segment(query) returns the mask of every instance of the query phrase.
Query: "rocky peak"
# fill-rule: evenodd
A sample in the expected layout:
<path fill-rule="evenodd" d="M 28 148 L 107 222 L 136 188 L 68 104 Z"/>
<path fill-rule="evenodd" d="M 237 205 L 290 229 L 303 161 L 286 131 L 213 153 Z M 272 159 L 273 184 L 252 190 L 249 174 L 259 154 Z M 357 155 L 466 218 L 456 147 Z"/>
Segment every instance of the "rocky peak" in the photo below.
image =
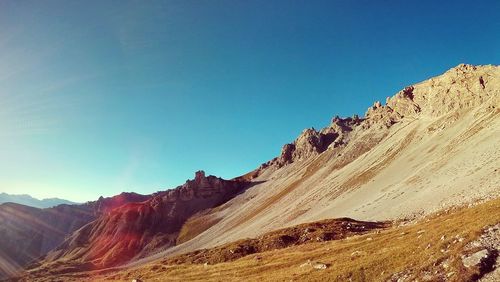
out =
<path fill-rule="evenodd" d="M 314 128 L 310 128 L 303 130 L 293 143 L 285 144 L 282 148 L 280 156 L 262 165 L 261 169 L 267 168 L 269 166 L 281 167 L 296 161 L 302 160 L 321 153 L 331 147 L 343 145 L 348 134 L 355 126 L 359 125 L 362 121 L 356 114 L 352 117 L 342 118 L 335 116 L 332 120 L 330 125 L 318 131 Z"/>
<path fill-rule="evenodd" d="M 373 106 L 369 107 L 365 115 L 366 119 L 364 126 L 364 128 L 370 127 L 377 124 L 378 126 L 387 128 L 400 121 L 402 118 L 411 116 L 413 117 L 421 111 L 419 105 L 414 102 L 413 86 L 409 86 L 400 91 L 393 97 L 387 97 L 386 101 L 386 105 L 382 105 L 380 101 L 375 102 Z"/>
<path fill-rule="evenodd" d="M 322 135 L 317 131 L 313 128 L 308 128 L 303 131 L 294 142 L 296 149 L 294 153 L 294 158 L 304 158 L 310 156 L 311 154 L 318 153 L 323 149 Z"/>
<path fill-rule="evenodd" d="M 225 180 L 212 175 L 206 176 L 204 170 L 199 171 L 195 172 L 195 176 L 193 180 L 187 180 L 186 183 L 173 189 L 160 194 L 159 197 L 162 197 L 166 202 L 185 201 L 189 201 L 196 198 L 210 197 L 213 195 L 218 194 L 222 195 L 234 193 L 236 189 L 244 184 L 238 181 Z"/>
<path fill-rule="evenodd" d="M 358 125 L 363 121 L 357 114 L 356 114 L 351 117 L 341 118 L 339 116 L 335 116 L 332 120 L 330 126 L 326 127 L 321 130 L 322 133 L 330 132 L 332 128 L 335 132 L 347 132 L 352 131 L 353 128 Z"/>
<path fill-rule="evenodd" d="M 200 171 L 195 172 L 195 181 L 200 181 L 205 178 L 205 172 L 202 170 L 198 170 Z"/>
<path fill-rule="evenodd" d="M 446 74 L 453 73 L 459 73 L 464 74 L 470 72 L 476 71 L 478 68 L 479 67 L 469 64 L 462 63 L 454 67 L 446 72 Z"/>
<path fill-rule="evenodd" d="M 280 167 L 284 165 L 288 164 L 296 160 L 306 158 L 314 154 L 320 153 L 323 149 L 323 141 L 322 134 L 313 128 L 308 128 L 303 131 L 297 138 L 294 142 L 289 144 L 285 144 L 282 148 L 280 156 L 277 160 L 276 164 Z"/>

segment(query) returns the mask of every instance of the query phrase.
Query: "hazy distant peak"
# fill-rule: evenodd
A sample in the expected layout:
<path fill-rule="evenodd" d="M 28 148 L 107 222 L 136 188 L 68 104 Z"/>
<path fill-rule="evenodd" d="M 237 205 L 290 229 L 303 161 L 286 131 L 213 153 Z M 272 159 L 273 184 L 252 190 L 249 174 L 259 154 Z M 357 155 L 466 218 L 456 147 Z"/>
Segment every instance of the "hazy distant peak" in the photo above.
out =
<path fill-rule="evenodd" d="M 29 195 L 25 194 L 17 195 L 13 195 L 5 193 L 0 193 L 0 204 L 4 203 L 9 202 L 40 208 L 47 208 L 55 206 L 62 204 L 76 204 L 76 203 L 68 200 L 56 198 L 48 198 L 40 200 Z"/>

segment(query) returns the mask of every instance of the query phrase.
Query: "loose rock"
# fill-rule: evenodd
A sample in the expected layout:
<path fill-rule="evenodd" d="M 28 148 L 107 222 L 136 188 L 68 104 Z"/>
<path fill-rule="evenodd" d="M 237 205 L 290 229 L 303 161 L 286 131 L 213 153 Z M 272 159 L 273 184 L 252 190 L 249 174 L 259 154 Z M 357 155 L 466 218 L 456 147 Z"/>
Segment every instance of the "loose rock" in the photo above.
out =
<path fill-rule="evenodd" d="M 480 264 L 482 260 L 487 258 L 489 254 L 489 251 L 486 249 L 484 249 L 462 258 L 462 262 L 465 267 L 469 267 L 476 266 Z"/>

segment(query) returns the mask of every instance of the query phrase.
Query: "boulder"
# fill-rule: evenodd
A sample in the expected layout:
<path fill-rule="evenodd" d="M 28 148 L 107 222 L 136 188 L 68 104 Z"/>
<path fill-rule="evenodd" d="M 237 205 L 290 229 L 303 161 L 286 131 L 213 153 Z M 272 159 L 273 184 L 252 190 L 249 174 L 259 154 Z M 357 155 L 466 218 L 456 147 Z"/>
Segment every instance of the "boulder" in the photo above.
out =
<path fill-rule="evenodd" d="M 328 268 L 329 266 L 330 265 L 320 262 L 314 262 L 310 260 L 308 260 L 308 261 L 300 265 L 301 269 L 303 267 L 312 267 L 314 269 L 323 270 Z"/>
<path fill-rule="evenodd" d="M 477 266 L 481 264 L 482 260 L 487 259 L 489 255 L 489 251 L 487 249 L 483 249 L 483 250 L 478 251 L 468 256 L 466 256 L 462 258 L 462 262 L 465 267 L 470 267 Z"/>

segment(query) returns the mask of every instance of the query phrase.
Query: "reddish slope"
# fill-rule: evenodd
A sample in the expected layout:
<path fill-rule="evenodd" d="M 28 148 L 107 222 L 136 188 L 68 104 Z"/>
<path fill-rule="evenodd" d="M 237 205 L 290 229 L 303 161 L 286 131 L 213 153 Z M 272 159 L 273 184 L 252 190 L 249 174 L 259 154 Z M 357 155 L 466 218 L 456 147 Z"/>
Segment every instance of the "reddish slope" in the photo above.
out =
<path fill-rule="evenodd" d="M 120 194 L 112 197 L 106 198 L 100 197 L 97 201 L 88 203 L 94 208 L 92 208 L 96 213 L 100 214 L 104 214 L 108 213 L 114 209 L 129 203 L 143 202 L 153 197 L 155 195 L 143 195 L 131 192 L 130 193 L 124 192 Z"/>
<path fill-rule="evenodd" d="M 50 253 L 46 258 L 45 263 L 63 259 L 75 262 L 78 268 L 100 268 L 120 265 L 136 257 L 140 257 L 150 254 L 155 251 L 175 245 L 178 233 L 185 221 L 196 212 L 219 205 L 230 199 L 244 188 L 246 182 L 236 181 L 228 181 L 212 176 L 205 177 L 204 172 L 197 172 L 195 179 L 187 182 L 173 190 L 159 193 L 147 201 L 140 203 L 131 203 L 117 208 L 77 231 L 63 244 L 56 250 Z"/>
<path fill-rule="evenodd" d="M 116 208 L 130 202 L 146 200 L 152 196 L 145 196 L 133 193 L 123 193 L 114 197 L 106 198 L 100 198 L 99 200 L 79 205 L 68 205 L 64 204 L 51 208 L 42 209 L 11 203 L 5 203 L 0 205 L 0 278 L 13 275 L 20 269 L 31 262 L 46 254 L 64 241 L 66 237 L 86 224 L 94 220 L 103 213 L 107 213 Z"/>

